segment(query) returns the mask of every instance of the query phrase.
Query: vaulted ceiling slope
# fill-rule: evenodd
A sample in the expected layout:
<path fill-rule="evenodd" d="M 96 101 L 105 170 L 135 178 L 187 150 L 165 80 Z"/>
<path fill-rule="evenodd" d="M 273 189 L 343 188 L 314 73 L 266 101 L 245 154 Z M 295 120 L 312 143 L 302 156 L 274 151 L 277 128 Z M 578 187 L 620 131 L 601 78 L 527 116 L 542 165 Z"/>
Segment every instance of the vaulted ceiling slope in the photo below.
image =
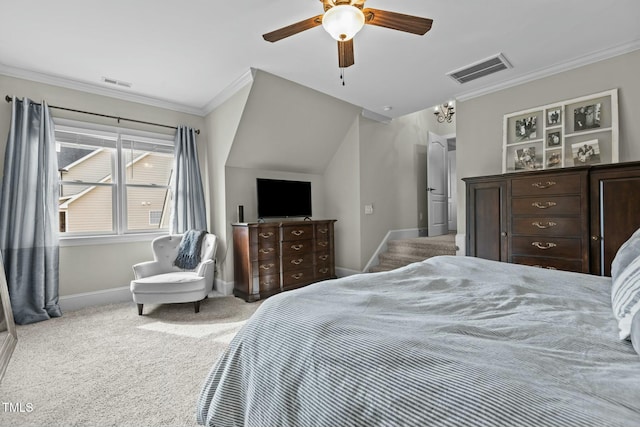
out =
<path fill-rule="evenodd" d="M 252 85 L 234 140 L 226 165 L 234 167 L 315 174 L 322 174 L 343 141 L 348 130 L 360 113 L 361 109 L 348 103 L 265 72 L 256 70 Z"/>
<path fill-rule="evenodd" d="M 356 64 L 346 69 L 346 85 L 342 86 L 339 77 L 336 42 L 320 26 L 274 43 L 264 41 L 261 35 L 281 27 L 322 13 L 322 4 L 319 0 L 168 1 L 146 0 L 113 0 L 101 3 L 79 0 L 54 1 L 46 0 L 13 1 L 1 0 L 0 9 L 3 20 L 0 29 L 0 73 L 8 75 L 72 87 L 204 116 L 220 103 L 220 95 L 254 67 L 378 113 L 396 118 L 455 98 L 460 98 L 582 65 L 640 47 L 640 0 L 487 0 L 367 0 L 366 7 L 386 10 L 434 19 L 432 28 L 424 37 L 367 24 L 354 39 Z M 497 54 L 502 52 L 514 67 L 463 85 L 454 82 L 446 73 Z M 104 83 L 102 76 L 133 84 L 130 88 Z"/>

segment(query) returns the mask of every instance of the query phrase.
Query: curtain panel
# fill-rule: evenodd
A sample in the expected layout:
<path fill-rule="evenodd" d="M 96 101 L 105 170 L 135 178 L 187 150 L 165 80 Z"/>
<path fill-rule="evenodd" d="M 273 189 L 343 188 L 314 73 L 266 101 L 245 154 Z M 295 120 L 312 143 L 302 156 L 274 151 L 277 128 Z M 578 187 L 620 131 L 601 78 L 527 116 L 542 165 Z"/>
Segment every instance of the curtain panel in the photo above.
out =
<path fill-rule="evenodd" d="M 171 223 L 170 230 L 172 234 L 183 233 L 190 229 L 201 230 L 207 230 L 206 209 L 204 193 L 198 159 L 195 129 L 184 126 L 179 126 L 176 133 L 175 142 L 175 158 L 173 188 L 173 198 L 171 214 Z"/>
<path fill-rule="evenodd" d="M 12 104 L 12 117 L 5 155 L 4 171 L 0 196 L 0 248 L 3 256 L 11 303 L 16 323 L 27 324 L 62 316 L 58 301 L 59 251 L 58 230 L 58 172 L 53 119 L 45 102 L 40 105 L 28 99 L 20 100 L 14 97 Z"/>

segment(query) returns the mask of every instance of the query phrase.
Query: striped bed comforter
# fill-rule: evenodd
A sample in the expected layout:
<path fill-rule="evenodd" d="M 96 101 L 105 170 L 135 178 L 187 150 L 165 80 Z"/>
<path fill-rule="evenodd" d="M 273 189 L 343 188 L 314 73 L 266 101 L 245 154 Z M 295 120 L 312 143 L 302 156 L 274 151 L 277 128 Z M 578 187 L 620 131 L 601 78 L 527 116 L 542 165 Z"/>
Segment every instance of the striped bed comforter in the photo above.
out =
<path fill-rule="evenodd" d="M 198 401 L 197 414 L 199 424 L 221 427 L 228 426 L 331 426 L 485 426 L 489 427 L 548 426 L 640 426 L 640 359 L 629 342 L 619 341 L 610 301 L 611 279 L 573 273 L 552 271 L 472 258 L 447 256 L 434 258 L 390 272 L 357 275 L 312 285 L 267 299 L 242 329 L 208 375 Z"/>

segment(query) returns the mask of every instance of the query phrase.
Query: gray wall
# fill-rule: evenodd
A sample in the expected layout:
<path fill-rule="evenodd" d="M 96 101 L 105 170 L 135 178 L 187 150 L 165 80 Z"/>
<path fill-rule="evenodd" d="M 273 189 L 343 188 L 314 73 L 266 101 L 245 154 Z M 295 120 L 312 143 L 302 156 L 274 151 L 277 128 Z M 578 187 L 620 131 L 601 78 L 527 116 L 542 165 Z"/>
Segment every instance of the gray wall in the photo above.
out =
<path fill-rule="evenodd" d="M 503 116 L 509 113 L 617 88 L 619 97 L 619 120 L 620 132 L 619 136 L 620 162 L 640 160 L 640 144 L 637 139 L 640 134 L 640 120 L 636 120 L 640 113 L 640 82 L 638 76 L 640 68 L 640 50 L 633 52 L 486 95 L 457 103 L 457 158 L 458 178 L 502 173 Z M 466 233 L 465 201 L 465 190 L 464 183 L 458 179 L 458 233 Z"/>

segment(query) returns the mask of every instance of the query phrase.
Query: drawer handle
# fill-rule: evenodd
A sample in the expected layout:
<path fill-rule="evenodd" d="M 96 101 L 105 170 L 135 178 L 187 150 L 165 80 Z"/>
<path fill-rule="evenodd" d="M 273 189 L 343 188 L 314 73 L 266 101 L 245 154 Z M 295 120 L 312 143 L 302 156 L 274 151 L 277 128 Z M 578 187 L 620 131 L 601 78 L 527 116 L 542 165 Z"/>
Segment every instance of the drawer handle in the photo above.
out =
<path fill-rule="evenodd" d="M 303 259 L 301 258 L 297 259 L 295 259 L 290 261 L 292 264 L 297 265 L 301 264 L 303 261 Z"/>
<path fill-rule="evenodd" d="M 532 225 L 540 229 L 545 229 L 553 227 L 557 225 L 558 224 L 552 221 L 549 221 L 545 224 L 544 224 L 540 222 L 532 222 Z"/>
<path fill-rule="evenodd" d="M 556 185 L 556 182 L 552 181 L 547 181 L 547 182 L 543 184 L 542 182 L 533 183 L 532 186 L 536 188 L 543 189 L 545 189 L 553 186 Z"/>
<path fill-rule="evenodd" d="M 322 274 L 326 274 L 328 272 L 328 268 L 323 268 L 318 271 Z"/>
<path fill-rule="evenodd" d="M 532 206 L 541 209 L 546 209 L 558 205 L 556 204 L 558 203 L 549 201 L 547 202 L 542 203 L 540 202 L 536 202 L 532 203 Z"/>
<path fill-rule="evenodd" d="M 304 246 L 303 244 L 294 244 L 296 245 L 291 245 L 291 247 L 292 249 L 297 251 L 301 250 Z"/>
<path fill-rule="evenodd" d="M 275 234 L 272 232 L 263 232 L 259 234 L 260 237 L 265 238 L 269 238 L 273 236 Z"/>
<path fill-rule="evenodd" d="M 274 267 L 274 264 L 270 263 L 271 264 L 261 264 L 259 269 L 268 270 Z"/>
<path fill-rule="evenodd" d="M 290 232 L 292 233 L 290 234 L 292 234 L 297 237 L 302 235 L 303 233 L 304 235 L 304 230 L 294 230 Z"/>
<path fill-rule="evenodd" d="M 320 255 L 319 258 L 320 260 L 324 261 L 328 259 L 328 255 L 324 254 L 326 255 Z"/>
<path fill-rule="evenodd" d="M 549 269 L 550 270 L 557 270 L 557 268 L 549 266 L 537 265 L 533 265 L 533 267 Z"/>
<path fill-rule="evenodd" d="M 540 249 L 545 250 L 553 248 L 557 246 L 557 244 L 550 242 L 546 243 L 538 242 L 532 242 L 532 246 L 534 246 Z"/>
<path fill-rule="evenodd" d="M 325 228 L 317 230 L 320 232 L 318 233 L 325 234 L 329 231 L 328 230 L 327 228 Z"/>
<path fill-rule="evenodd" d="M 323 247 L 327 246 L 328 242 L 318 242 L 319 247 L 320 246 L 324 246 Z"/>
<path fill-rule="evenodd" d="M 295 273 L 297 274 L 292 274 L 291 277 L 297 280 L 303 277 L 304 274 L 302 273 Z"/>
<path fill-rule="evenodd" d="M 274 248 L 262 248 L 258 251 L 261 253 L 266 254 L 270 253 L 274 251 Z"/>

